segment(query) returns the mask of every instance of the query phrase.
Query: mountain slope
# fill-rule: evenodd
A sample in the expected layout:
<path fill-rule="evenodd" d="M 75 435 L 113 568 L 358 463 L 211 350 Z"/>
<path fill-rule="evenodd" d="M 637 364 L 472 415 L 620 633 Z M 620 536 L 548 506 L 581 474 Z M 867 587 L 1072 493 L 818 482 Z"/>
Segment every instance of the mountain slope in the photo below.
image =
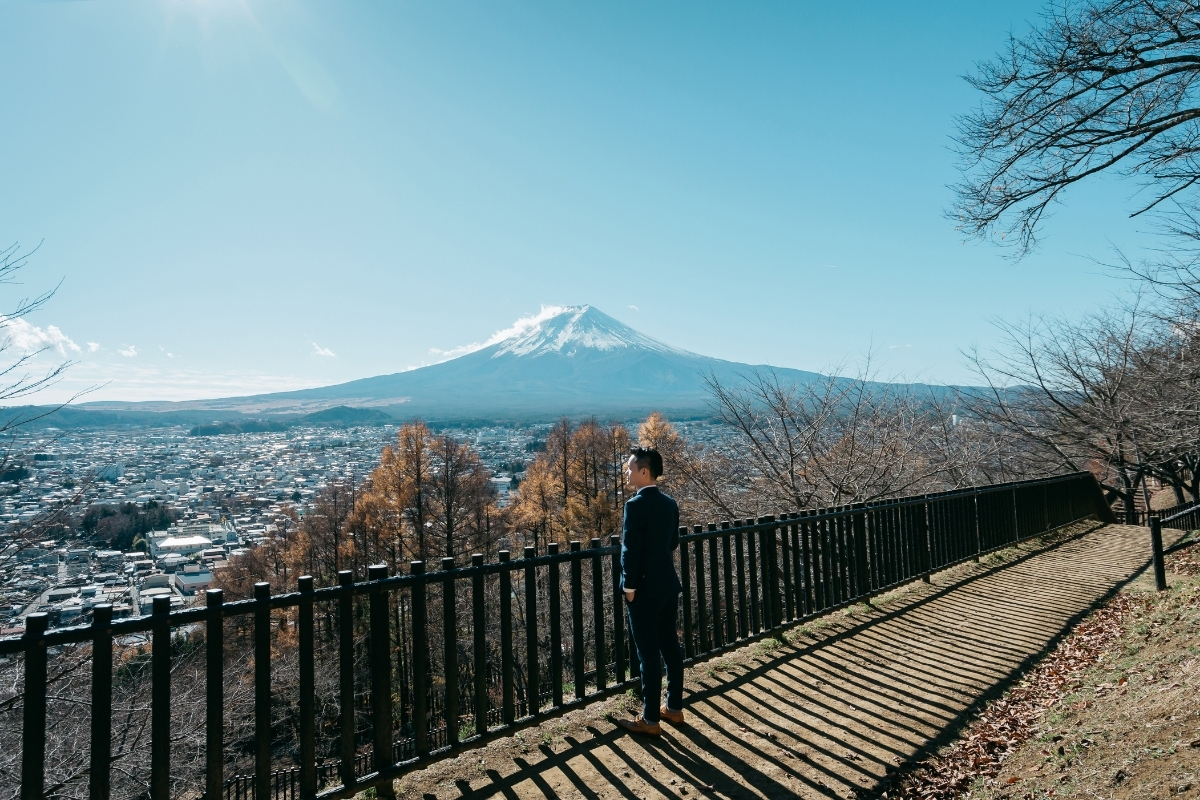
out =
<path fill-rule="evenodd" d="M 337 404 L 381 406 L 401 415 L 430 412 L 463 414 L 640 412 L 654 408 L 700 411 L 706 407 L 705 375 L 712 374 L 725 381 L 751 368 L 746 365 L 710 358 L 673 348 L 638 332 L 590 306 L 567 307 L 529 327 L 475 351 L 443 363 L 404 372 L 358 380 L 333 386 L 217 402 L 209 407 L 233 408 L 222 403 L 236 401 L 238 406 L 266 411 L 298 410 Z M 817 373 L 783 370 L 792 379 L 807 381 L 817 378 Z"/>
<path fill-rule="evenodd" d="M 86 403 L 78 407 L 110 411 L 168 412 L 205 411 L 251 414 L 308 414 L 337 406 L 379 409 L 401 419 L 420 415 L 428 419 L 503 418 L 551 418 L 565 414 L 641 415 L 655 409 L 674 414 L 700 414 L 708 409 L 707 375 L 729 383 L 757 367 L 716 359 L 677 349 L 644 335 L 591 306 L 548 308 L 536 317 L 521 321 L 472 352 L 436 365 L 319 388 L 251 396 L 176 403 Z M 821 378 L 819 373 L 773 368 L 782 380 L 804 384 Z"/>

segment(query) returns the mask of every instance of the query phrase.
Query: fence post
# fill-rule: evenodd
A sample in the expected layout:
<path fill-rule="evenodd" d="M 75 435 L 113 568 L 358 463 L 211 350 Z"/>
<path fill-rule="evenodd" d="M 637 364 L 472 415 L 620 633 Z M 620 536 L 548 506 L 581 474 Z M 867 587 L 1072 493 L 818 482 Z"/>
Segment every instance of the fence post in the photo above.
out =
<path fill-rule="evenodd" d="M 89 792 L 90 800 L 108 800 L 110 795 L 111 731 L 112 673 L 112 605 L 106 603 L 94 606 L 92 625 L 92 655 L 91 720 Z"/>
<path fill-rule="evenodd" d="M 472 616 L 474 660 L 474 696 L 476 735 L 484 735 L 487 731 L 488 698 L 487 693 L 487 663 L 484 590 L 484 579 L 481 572 L 477 571 L 472 576 L 472 600 L 473 612 Z M 483 554 L 472 554 L 472 568 L 480 568 L 483 564 Z"/>
<path fill-rule="evenodd" d="M 718 537 L 711 535 L 708 539 L 709 569 L 709 576 L 711 588 L 712 622 L 712 643 L 714 648 L 719 648 L 724 644 L 722 610 L 720 575 L 718 552 Z M 716 523 L 709 523 L 707 527 L 710 534 L 714 534 L 717 529 Z"/>
<path fill-rule="evenodd" d="M 782 571 L 782 603 L 781 610 L 778 615 L 780 624 L 785 620 L 790 622 L 795 619 L 794 588 L 792 573 L 791 553 L 789 543 L 789 527 L 787 523 L 788 516 L 787 512 L 782 512 L 777 516 L 781 524 L 778 530 L 779 536 L 779 567 L 776 572 Z"/>
<path fill-rule="evenodd" d="M 761 630 L 768 630 L 775 627 L 775 618 L 776 586 L 774 586 L 772 564 L 774 552 L 774 528 L 765 528 L 758 531 L 759 557 L 760 563 L 762 591 L 761 596 Z M 768 515 L 757 518 L 759 524 L 772 522 L 775 517 Z"/>
<path fill-rule="evenodd" d="M 223 784 L 223 726 L 224 704 L 223 675 L 224 658 L 223 593 L 221 589 L 208 589 L 206 593 L 206 606 L 208 613 L 205 632 L 206 664 L 206 798 L 220 798 Z"/>
<path fill-rule="evenodd" d="M 798 515 L 798 540 L 801 564 L 804 615 L 814 614 L 818 607 L 816 588 L 818 578 L 817 557 L 813 547 L 812 524 L 804 521 L 810 514 L 806 511 L 800 511 Z"/>
<path fill-rule="evenodd" d="M 730 525 L 730 521 L 722 521 L 719 526 L 723 532 L 721 539 L 722 557 L 723 563 L 724 597 L 725 603 L 723 609 L 722 619 L 725 627 L 724 642 L 734 642 L 738 637 L 733 586 L 733 561 L 731 551 L 731 538 L 728 532 Z"/>
<path fill-rule="evenodd" d="M 752 633 L 756 633 L 762 630 L 765 626 L 761 624 L 762 618 L 760 614 L 759 587 L 760 579 L 758 561 L 759 557 L 758 536 L 757 531 L 752 529 L 747 532 L 747 549 L 750 590 L 750 616 Z M 756 520 L 748 519 L 744 521 L 747 526 L 752 526 Z"/>
<path fill-rule="evenodd" d="M 746 588 L 745 569 L 745 549 L 743 532 L 739 529 L 734 535 L 734 539 L 736 558 L 736 577 L 738 600 L 737 618 L 738 622 L 738 630 L 740 638 L 747 638 L 750 634 L 750 622 Z M 740 528 L 743 520 L 733 520 L 734 528 Z"/>
<path fill-rule="evenodd" d="M 582 597 L 582 568 L 581 541 L 570 541 L 571 565 L 571 579 L 573 642 L 574 694 L 576 699 L 582 699 L 586 693 L 585 662 Z"/>
<path fill-rule="evenodd" d="M 680 574 L 682 589 L 683 631 L 683 643 L 684 657 L 689 658 L 695 656 L 695 646 L 692 639 L 693 630 L 692 601 L 692 588 L 689 550 L 687 544 L 681 541 L 679 546 Z M 687 532 L 687 528 L 681 526 L 678 531 L 681 539 Z"/>
<path fill-rule="evenodd" d="M 373 737 L 373 768 L 377 773 L 386 769 L 394 762 L 393 750 L 390 616 L 388 609 L 389 600 L 387 591 L 374 584 L 369 592 L 369 622 L 370 638 L 369 650 L 371 685 L 371 706 Z M 388 577 L 388 567 L 384 564 L 368 566 L 368 580 L 375 583 Z M 394 790 L 391 780 L 381 784 L 376 784 L 376 795 L 394 799 Z"/>
<path fill-rule="evenodd" d="M 1018 497 L 1018 489 L 1014 486 L 1011 491 L 1012 497 L 1013 531 L 1013 543 L 1019 542 L 1021 538 L 1020 519 Z"/>
<path fill-rule="evenodd" d="M 1043 488 L 1043 532 L 1048 531 L 1050 528 L 1049 493 L 1048 484 L 1043 483 Z"/>
<path fill-rule="evenodd" d="M 973 494 L 975 549 L 974 562 L 979 563 L 982 550 L 981 525 L 979 504 L 980 494 L 976 490 Z"/>
<path fill-rule="evenodd" d="M 798 512 L 791 512 L 783 517 L 788 521 L 782 531 L 782 535 L 788 539 L 791 564 L 792 604 L 794 615 L 793 619 L 798 619 L 804 616 L 803 589 L 801 560 L 801 551 L 799 537 L 799 526 L 797 522 L 799 516 Z"/>
<path fill-rule="evenodd" d="M 563 703 L 563 673 L 561 623 L 561 595 L 560 564 L 559 560 L 552 560 L 548 566 L 548 602 L 551 682 L 552 702 L 555 707 L 561 707 Z M 557 556 L 559 552 L 559 543 L 552 542 L 548 544 L 549 556 Z"/>
<path fill-rule="evenodd" d="M 931 566 L 933 562 L 933 547 L 931 525 L 931 507 L 927 497 L 922 504 L 922 531 L 921 535 L 922 543 L 922 581 L 927 584 L 931 583 Z"/>
<path fill-rule="evenodd" d="M 151 800 L 170 800 L 170 660 L 170 597 L 158 596 L 152 601 L 152 693 L 151 746 L 151 781 L 150 790 Z"/>
<path fill-rule="evenodd" d="M 698 538 L 693 543 L 693 552 L 695 563 L 695 576 L 697 611 L 698 641 L 698 653 L 707 652 L 711 647 L 709 639 L 708 624 L 708 602 L 705 575 L 704 546 L 703 540 Z M 701 525 L 695 525 L 692 532 L 698 535 L 704 530 Z"/>
<path fill-rule="evenodd" d="M 269 797 L 271 788 L 270 654 L 270 585 L 266 582 L 257 582 L 254 586 L 254 596 L 256 603 L 254 613 L 254 672 L 255 710 L 255 790 L 258 797 Z"/>
<path fill-rule="evenodd" d="M 514 697 L 514 672 L 512 622 L 512 603 L 511 572 L 508 566 L 510 562 L 510 550 L 501 550 L 498 554 L 501 567 L 499 574 L 499 603 L 501 646 L 501 675 L 502 693 L 501 700 L 502 720 L 504 724 L 509 725 L 515 720 Z"/>
<path fill-rule="evenodd" d="M 773 527 L 765 531 L 765 538 L 768 543 L 768 554 L 772 617 L 772 627 L 781 627 L 784 622 L 784 593 L 787 589 L 782 582 L 780 565 L 779 561 L 782 554 L 781 548 L 787 545 L 781 545 L 779 534 L 786 528 Z M 770 515 L 770 521 L 777 521 L 776 516 Z"/>
<path fill-rule="evenodd" d="M 43 612 L 34 612 L 26 617 L 25 651 L 21 792 L 21 800 L 43 800 L 46 729 L 46 711 L 47 651 L 44 638 L 48 623 L 48 615 Z"/>
<path fill-rule="evenodd" d="M 338 603 L 339 625 L 339 678 L 341 779 L 344 787 L 353 787 L 356 782 L 355 760 L 356 756 L 355 727 L 353 618 L 353 593 L 354 577 L 352 571 L 343 570 L 338 572 L 339 585 L 343 591 Z"/>
<path fill-rule="evenodd" d="M 615 668 L 614 682 L 619 684 L 625 681 L 627 668 L 626 657 L 623 595 L 620 589 L 620 536 L 615 534 L 610 537 L 610 544 L 614 549 L 611 558 L 611 568 L 613 608 L 613 641 Z"/>
<path fill-rule="evenodd" d="M 417 560 L 410 563 L 410 574 L 417 579 L 412 585 L 411 594 L 412 609 L 413 705 L 415 750 L 417 756 L 427 756 L 430 750 L 428 739 L 429 717 L 428 711 L 429 683 L 428 668 L 429 662 L 427 598 L 426 584 L 423 578 L 425 571 L 424 561 Z"/>
<path fill-rule="evenodd" d="M 784 623 L 783 601 L 783 586 L 781 582 L 781 570 L 779 562 L 780 556 L 779 527 L 772 527 L 764 532 L 765 540 L 768 544 L 768 556 L 771 600 L 770 598 L 772 627 L 779 627 Z M 777 521 L 775 515 L 770 515 L 768 519 L 772 522 Z"/>
<path fill-rule="evenodd" d="M 593 620 L 595 639 L 595 659 L 596 667 L 595 671 L 596 685 L 598 691 L 603 690 L 607 684 L 607 657 L 605 643 L 605 628 L 603 566 L 602 558 L 599 552 L 602 544 L 600 538 L 593 538 L 590 543 L 590 548 L 596 552 L 591 559 L 593 602 Z"/>
<path fill-rule="evenodd" d="M 310 576 L 303 576 L 298 579 L 300 598 L 298 606 L 299 701 L 301 766 L 300 781 L 301 800 L 314 800 L 317 789 L 315 745 L 315 677 L 314 614 L 313 604 L 314 578 Z"/>
<path fill-rule="evenodd" d="M 1165 591 L 1167 588 L 1161 530 L 1161 523 L 1159 517 L 1150 517 L 1150 526 L 1153 566 L 1157 591 Z"/>
<path fill-rule="evenodd" d="M 453 576 L 447 575 L 443 581 L 444 672 L 445 681 L 444 704 L 444 716 L 447 734 L 447 745 L 458 744 L 460 719 L 458 647 L 457 642 L 457 618 L 455 580 Z M 448 573 L 455 568 L 454 558 L 448 556 L 440 561 L 443 572 Z"/>
<path fill-rule="evenodd" d="M 532 715 L 537 714 L 540 709 L 540 685 L 538 651 L 537 618 L 537 598 L 536 575 L 532 561 L 536 555 L 535 547 L 526 546 L 522 554 L 526 562 L 524 571 L 525 623 L 526 624 L 527 714 Z"/>

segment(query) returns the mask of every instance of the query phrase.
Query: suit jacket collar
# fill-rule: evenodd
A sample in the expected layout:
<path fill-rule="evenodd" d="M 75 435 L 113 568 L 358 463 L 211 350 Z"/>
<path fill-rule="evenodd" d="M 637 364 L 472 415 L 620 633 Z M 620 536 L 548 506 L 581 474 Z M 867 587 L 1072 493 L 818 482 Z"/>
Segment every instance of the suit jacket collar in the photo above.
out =
<path fill-rule="evenodd" d="M 650 485 L 640 488 L 636 494 L 641 494 L 648 491 L 659 491 L 659 487 L 656 485 Z"/>

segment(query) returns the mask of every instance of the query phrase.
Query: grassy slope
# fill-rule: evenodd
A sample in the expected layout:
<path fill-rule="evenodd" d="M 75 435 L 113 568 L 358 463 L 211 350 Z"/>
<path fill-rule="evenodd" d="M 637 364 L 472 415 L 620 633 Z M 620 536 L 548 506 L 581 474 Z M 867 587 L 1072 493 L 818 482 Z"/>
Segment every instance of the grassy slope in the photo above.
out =
<path fill-rule="evenodd" d="M 1026 680 L 1046 682 L 1063 675 L 1054 690 L 1020 685 L 987 711 L 957 742 L 899 795 L 910 797 L 962 797 L 983 800 L 1031 800 L 1035 798 L 1200 798 L 1200 549 L 1200 545 L 1168 557 L 1170 591 L 1158 595 L 1145 575 L 1098 614 L 1091 635 L 1104 637 L 1104 643 L 1082 667 L 1056 651 Z M 999 747 L 997 766 L 962 757 L 972 737 L 1017 719 L 1010 727 L 1019 728 L 1024 717 L 1030 738 Z M 975 774 L 968 789 L 942 793 L 933 787 L 945 787 L 955 771 Z"/>

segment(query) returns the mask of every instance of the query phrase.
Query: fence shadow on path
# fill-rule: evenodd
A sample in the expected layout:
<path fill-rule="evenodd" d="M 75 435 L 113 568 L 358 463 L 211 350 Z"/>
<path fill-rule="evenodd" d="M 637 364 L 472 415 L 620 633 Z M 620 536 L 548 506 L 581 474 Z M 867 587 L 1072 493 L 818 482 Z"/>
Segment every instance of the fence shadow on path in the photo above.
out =
<path fill-rule="evenodd" d="M 1086 616 L 1141 573 L 1149 563 L 1148 535 L 1143 527 L 1097 526 L 1049 545 L 1021 544 L 1016 558 L 960 568 L 851 616 L 836 615 L 791 637 L 791 642 L 768 652 L 760 645 L 688 669 L 687 726 L 667 727 L 658 739 L 632 737 L 600 718 L 569 726 L 558 749 L 544 745 L 523 755 L 503 758 L 480 778 L 443 785 L 425 797 L 503 798 L 794 797 L 877 797 L 898 765 L 924 756 L 951 741 L 976 710 L 1005 691 Z"/>

